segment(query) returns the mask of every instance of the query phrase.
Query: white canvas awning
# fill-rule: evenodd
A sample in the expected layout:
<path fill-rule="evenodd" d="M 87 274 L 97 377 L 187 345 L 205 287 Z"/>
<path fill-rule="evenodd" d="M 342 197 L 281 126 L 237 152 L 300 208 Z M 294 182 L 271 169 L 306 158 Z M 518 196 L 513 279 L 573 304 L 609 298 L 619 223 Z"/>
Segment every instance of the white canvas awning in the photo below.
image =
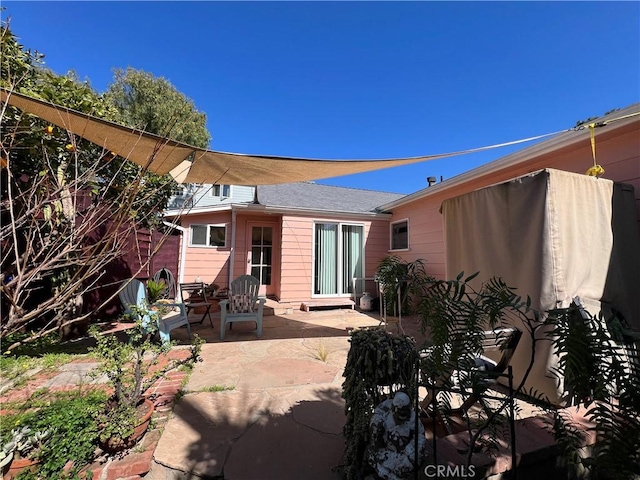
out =
<path fill-rule="evenodd" d="M 501 277 L 525 299 L 528 294 L 532 300 L 532 307 L 543 313 L 555 308 L 567 307 L 577 295 L 591 314 L 596 315 L 602 309 L 619 311 L 633 328 L 640 329 L 640 297 L 637 290 L 640 283 L 640 236 L 638 232 L 633 187 L 606 179 L 549 169 L 507 182 L 478 190 L 443 202 L 442 207 L 445 235 L 447 278 L 454 278 L 463 270 L 467 276 L 479 271 L 476 286 L 494 276 Z M 536 361 L 527 386 L 544 394 L 552 401 L 558 400 L 558 387 L 548 372 L 556 364 L 550 342 L 537 342 Z M 531 354 L 531 342 L 525 331 L 512 360 L 516 383 L 522 378 Z"/>

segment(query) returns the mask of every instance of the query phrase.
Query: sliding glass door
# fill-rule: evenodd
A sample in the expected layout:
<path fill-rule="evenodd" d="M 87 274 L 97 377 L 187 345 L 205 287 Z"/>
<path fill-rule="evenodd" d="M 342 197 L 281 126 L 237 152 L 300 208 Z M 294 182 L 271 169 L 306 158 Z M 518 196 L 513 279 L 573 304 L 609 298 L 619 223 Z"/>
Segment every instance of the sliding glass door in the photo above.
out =
<path fill-rule="evenodd" d="M 314 230 L 314 295 L 348 295 L 352 288 L 352 277 L 364 277 L 364 227 L 360 225 L 355 225 L 335 223 L 316 223 Z"/>

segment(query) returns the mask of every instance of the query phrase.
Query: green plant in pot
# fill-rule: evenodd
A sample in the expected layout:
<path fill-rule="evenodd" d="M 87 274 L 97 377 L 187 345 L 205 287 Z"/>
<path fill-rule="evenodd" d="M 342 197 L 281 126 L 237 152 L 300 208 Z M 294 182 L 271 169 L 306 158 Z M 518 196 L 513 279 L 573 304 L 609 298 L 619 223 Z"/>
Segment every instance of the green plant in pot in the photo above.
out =
<path fill-rule="evenodd" d="M 400 312 L 398 302 L 398 288 L 400 291 L 400 304 L 402 308 L 402 313 L 408 314 L 412 312 L 413 306 L 411 302 L 413 298 L 418 298 L 426 286 L 434 282 L 434 279 L 427 274 L 424 265 L 424 261 L 420 259 L 410 262 L 406 262 L 400 258 L 394 255 L 388 255 L 381 261 L 376 270 L 375 275 L 376 281 L 380 284 L 386 310 L 387 314 L 397 316 Z"/>
<path fill-rule="evenodd" d="M 156 344 L 152 340 L 158 328 L 154 317 L 158 314 L 152 313 L 150 322 L 137 321 L 135 327 L 127 332 L 126 338 L 119 338 L 115 335 L 100 335 L 96 328 L 90 330 L 98 345 L 91 350 L 100 362 L 95 374 L 105 374 L 113 389 L 113 394 L 108 398 L 104 411 L 97 416 L 100 427 L 100 444 L 106 451 L 116 451 L 132 447 L 146 430 L 154 407 L 152 402 L 144 394 L 154 382 L 176 368 L 183 366 L 190 367 L 199 360 L 202 340 L 194 334 L 189 358 L 164 361 L 159 365 L 162 355 L 168 353 L 171 348 L 171 343 Z"/>
<path fill-rule="evenodd" d="M 146 283 L 147 296 L 147 300 L 150 305 L 152 305 L 162 299 L 167 289 L 167 286 L 163 280 L 157 280 L 149 279 Z"/>

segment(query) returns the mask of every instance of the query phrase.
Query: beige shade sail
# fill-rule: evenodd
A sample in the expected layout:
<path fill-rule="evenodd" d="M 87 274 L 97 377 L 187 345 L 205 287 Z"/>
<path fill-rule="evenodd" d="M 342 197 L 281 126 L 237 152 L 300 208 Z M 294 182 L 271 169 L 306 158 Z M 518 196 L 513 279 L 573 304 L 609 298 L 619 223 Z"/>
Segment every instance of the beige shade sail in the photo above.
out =
<path fill-rule="evenodd" d="M 558 133 L 552 133 L 501 144 L 454 152 L 413 157 L 376 160 L 327 160 L 229 153 L 201 149 L 152 134 L 104 120 L 57 105 L 0 88 L 0 94 L 2 101 L 64 129 L 160 175 L 169 173 L 180 183 L 220 183 L 240 185 L 253 185 L 276 184 L 314 180 L 360 173 L 492 149 L 539 139 Z"/>

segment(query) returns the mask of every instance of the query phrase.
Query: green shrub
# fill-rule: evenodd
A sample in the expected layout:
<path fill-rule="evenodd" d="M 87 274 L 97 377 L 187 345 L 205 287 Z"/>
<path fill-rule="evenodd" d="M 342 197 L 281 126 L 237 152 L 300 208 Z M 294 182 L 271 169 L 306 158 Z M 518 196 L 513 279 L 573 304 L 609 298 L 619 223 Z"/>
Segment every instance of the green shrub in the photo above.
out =
<path fill-rule="evenodd" d="M 171 343 L 167 342 L 157 344 L 152 341 L 158 329 L 154 314 L 147 316 L 146 310 L 132 305 L 131 310 L 137 319 L 135 327 L 128 330 L 126 339 L 121 339 L 114 335 L 101 335 L 96 328 L 89 329 L 96 342 L 96 347 L 90 350 L 100 363 L 96 370 L 96 374 L 105 374 L 114 392 L 99 414 L 99 422 L 102 426 L 99 439 L 105 443 L 109 438 L 124 440 L 132 434 L 139 420 L 136 413 L 136 407 L 142 402 L 145 392 L 154 382 L 168 373 L 183 366 L 191 366 L 200 359 L 199 355 L 203 341 L 196 334 L 192 340 L 189 357 L 185 359 L 170 359 L 162 366 L 153 369 L 158 364 L 161 355 L 167 355 L 171 348 Z"/>
<path fill-rule="evenodd" d="M 34 431 L 49 431 L 50 435 L 40 450 L 38 457 L 40 461 L 36 472 L 22 472 L 18 478 L 24 480 L 35 478 L 58 479 L 77 478 L 78 470 L 92 461 L 98 442 L 98 425 L 96 419 L 98 414 L 103 408 L 107 395 L 102 389 L 60 394 L 53 400 L 38 399 L 26 402 L 17 414 L 3 417 L 0 423 L 0 436 L 3 442 L 9 437 L 12 429 L 27 425 Z M 73 469 L 69 472 L 63 473 L 63 468 L 69 461 L 73 461 Z"/>

